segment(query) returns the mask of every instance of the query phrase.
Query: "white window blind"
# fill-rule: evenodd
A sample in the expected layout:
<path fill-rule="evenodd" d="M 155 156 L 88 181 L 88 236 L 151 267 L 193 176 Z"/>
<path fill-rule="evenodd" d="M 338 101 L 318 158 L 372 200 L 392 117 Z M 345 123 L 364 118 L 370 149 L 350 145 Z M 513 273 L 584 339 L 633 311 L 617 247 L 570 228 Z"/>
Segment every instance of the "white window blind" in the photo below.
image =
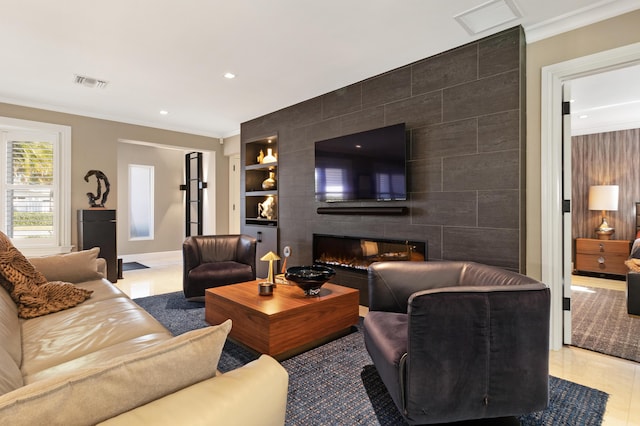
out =
<path fill-rule="evenodd" d="M 54 217 L 55 210 L 54 187 L 54 142 L 39 140 L 48 136 L 35 134 L 27 137 L 9 132 L 7 136 L 6 146 L 6 170 L 5 227 L 7 235 L 13 239 L 23 239 L 27 238 L 50 239 L 55 236 Z"/>
<path fill-rule="evenodd" d="M 0 227 L 26 255 L 38 255 L 69 251 L 71 249 L 70 171 L 71 143 L 69 127 L 0 117 L 0 164 L 3 168 L 0 172 Z"/>

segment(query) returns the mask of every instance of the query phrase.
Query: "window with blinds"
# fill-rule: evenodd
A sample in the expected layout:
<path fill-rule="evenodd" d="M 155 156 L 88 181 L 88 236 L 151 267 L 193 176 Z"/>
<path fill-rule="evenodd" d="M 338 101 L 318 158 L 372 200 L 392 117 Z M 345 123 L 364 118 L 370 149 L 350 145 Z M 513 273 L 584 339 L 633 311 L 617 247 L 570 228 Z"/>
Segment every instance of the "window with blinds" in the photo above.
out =
<path fill-rule="evenodd" d="M 4 228 L 8 236 L 13 239 L 52 238 L 55 232 L 54 223 L 55 204 L 54 195 L 54 144 L 49 141 L 44 141 L 33 138 L 16 138 L 9 132 L 5 143 L 6 155 L 4 209 L 5 224 Z"/>
<path fill-rule="evenodd" d="M 71 251 L 71 128 L 67 126 L 5 117 L 0 117 L 0 230 L 9 236 L 15 246 L 28 256 L 37 256 Z"/>

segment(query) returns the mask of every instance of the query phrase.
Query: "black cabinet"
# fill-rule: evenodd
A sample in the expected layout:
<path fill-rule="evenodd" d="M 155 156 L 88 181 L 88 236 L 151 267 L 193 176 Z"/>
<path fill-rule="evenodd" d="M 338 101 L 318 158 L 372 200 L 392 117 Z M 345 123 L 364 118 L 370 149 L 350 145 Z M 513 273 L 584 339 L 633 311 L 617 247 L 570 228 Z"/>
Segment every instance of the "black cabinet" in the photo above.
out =
<path fill-rule="evenodd" d="M 107 265 L 107 278 L 113 283 L 117 282 L 118 274 L 116 239 L 116 210 L 102 209 L 88 209 L 84 210 L 78 210 L 78 250 L 84 250 L 99 246 L 100 250 L 99 257 L 105 258 Z"/>

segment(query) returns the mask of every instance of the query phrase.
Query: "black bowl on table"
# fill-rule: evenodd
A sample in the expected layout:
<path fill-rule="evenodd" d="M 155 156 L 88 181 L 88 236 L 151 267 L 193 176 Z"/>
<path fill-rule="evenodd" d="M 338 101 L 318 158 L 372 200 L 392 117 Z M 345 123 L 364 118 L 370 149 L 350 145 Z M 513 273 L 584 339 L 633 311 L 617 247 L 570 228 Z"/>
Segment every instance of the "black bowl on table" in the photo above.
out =
<path fill-rule="evenodd" d="M 335 270 L 328 267 L 317 265 L 311 266 L 296 266 L 288 268 L 285 274 L 286 279 L 293 282 L 304 291 L 307 296 L 314 296 L 318 295 L 323 284 L 332 278 L 335 274 Z"/>

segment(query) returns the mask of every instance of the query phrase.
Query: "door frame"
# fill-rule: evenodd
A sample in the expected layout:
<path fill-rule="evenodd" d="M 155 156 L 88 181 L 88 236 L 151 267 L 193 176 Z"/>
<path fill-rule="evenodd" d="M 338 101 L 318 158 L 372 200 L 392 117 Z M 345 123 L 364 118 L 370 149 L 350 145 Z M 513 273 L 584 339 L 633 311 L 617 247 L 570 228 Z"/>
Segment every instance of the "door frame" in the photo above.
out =
<path fill-rule="evenodd" d="M 551 303 L 550 348 L 557 351 L 563 346 L 563 295 L 564 283 L 563 274 L 566 268 L 571 268 L 571 256 L 566 257 L 563 253 L 564 229 L 562 207 L 563 198 L 562 159 L 563 145 L 562 122 L 562 88 L 564 83 L 573 79 L 635 64 L 640 63 L 640 43 L 635 43 L 630 45 L 543 67 L 541 74 L 541 212 L 541 252 L 542 281 L 550 286 L 552 297 Z"/>

